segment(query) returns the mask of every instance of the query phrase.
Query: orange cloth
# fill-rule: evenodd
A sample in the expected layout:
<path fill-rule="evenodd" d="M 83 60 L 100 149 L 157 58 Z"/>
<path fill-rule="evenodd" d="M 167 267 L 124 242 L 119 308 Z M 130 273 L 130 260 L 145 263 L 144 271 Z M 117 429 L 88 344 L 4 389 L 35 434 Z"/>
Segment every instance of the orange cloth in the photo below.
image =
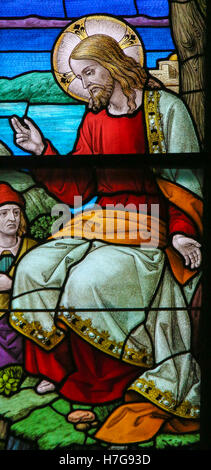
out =
<path fill-rule="evenodd" d="M 140 214 L 133 212 L 129 212 L 118 210 L 113 211 L 104 209 L 95 211 L 90 209 L 82 212 L 73 218 L 60 230 L 49 238 L 76 237 L 90 239 L 96 239 L 105 241 L 110 243 L 119 244 L 137 245 L 144 244 L 156 247 L 165 249 L 171 267 L 174 275 L 178 282 L 183 285 L 196 274 L 197 270 L 191 270 L 185 267 L 183 259 L 172 247 L 166 247 L 167 243 L 166 232 L 166 225 L 160 218 L 158 223 L 157 218 L 144 214 Z M 163 181 L 163 188 L 169 182 Z M 176 192 L 179 192 L 180 188 L 176 186 Z M 194 219 L 193 210 L 190 216 Z"/>
<path fill-rule="evenodd" d="M 181 209 L 194 221 L 196 225 L 200 235 L 202 235 L 203 231 L 202 223 L 203 211 L 203 203 L 201 199 L 197 197 L 186 189 L 176 184 L 161 178 L 157 178 L 157 182 L 162 192 L 169 201 L 174 204 Z M 169 262 L 173 273 L 178 282 L 183 285 L 191 279 L 197 272 L 197 270 L 192 270 L 185 268 L 183 260 L 181 256 L 176 251 L 173 247 L 169 247 L 165 250 L 168 257 Z"/>
<path fill-rule="evenodd" d="M 189 419 L 178 418 L 168 413 L 149 402 L 137 403 L 127 403 L 117 408 L 108 418 L 95 435 L 96 438 L 106 442 L 118 444 L 124 444 L 146 441 L 150 440 L 163 426 L 163 432 L 182 433 L 195 431 L 199 429 L 199 422 L 195 420 Z M 78 215 L 52 238 L 57 238 L 71 236 L 92 239 L 97 238 L 108 242 L 121 244 L 140 245 L 140 243 L 147 243 L 143 235 L 145 230 L 152 230 L 153 226 L 152 219 L 146 216 L 141 219 L 139 213 L 138 218 L 136 213 L 128 213 L 117 211 L 112 214 L 104 210 L 95 213 L 93 218 L 93 211 L 90 210 Z M 158 178 L 157 181 L 160 188 L 167 199 L 188 214 L 194 221 L 198 229 L 200 234 L 202 234 L 202 214 L 203 208 L 202 201 L 187 190 L 171 182 Z M 182 257 L 171 247 L 166 247 L 166 228 L 164 223 L 160 220 L 157 230 L 156 224 L 151 236 L 151 242 L 153 239 L 155 246 L 165 249 L 167 255 L 173 272 L 176 278 L 181 284 L 185 284 L 189 279 L 195 275 L 196 271 L 192 271 L 185 267 Z M 129 218 L 131 223 L 129 233 Z M 120 231 L 123 236 L 119 238 Z M 118 221 L 118 233 L 117 230 L 117 219 Z"/>
<path fill-rule="evenodd" d="M 203 210 L 203 203 L 201 199 L 190 192 L 186 189 L 176 184 L 161 178 L 157 178 L 157 182 L 162 192 L 167 199 L 173 204 L 174 204 L 185 212 L 195 222 L 201 236 L 203 232 L 202 222 Z"/>
<path fill-rule="evenodd" d="M 142 403 L 137 402 L 135 403 L 127 403 L 116 409 L 108 418 L 94 437 L 103 441 L 118 444 L 125 444 L 146 441 L 150 439 L 162 428 L 163 432 L 176 433 L 184 433 L 198 431 L 200 427 L 199 421 L 192 419 L 186 419 L 173 416 L 151 403 L 144 402 Z M 158 178 L 157 181 L 160 188 L 167 199 L 188 214 L 194 221 L 198 229 L 200 234 L 202 234 L 202 225 L 203 205 L 202 201 L 187 190 L 164 179 Z M 168 257 L 173 272 L 177 280 L 183 285 L 192 277 L 197 273 L 185 268 L 182 258 L 172 247 L 167 247 L 165 251 Z"/>
<path fill-rule="evenodd" d="M 95 435 L 95 438 L 108 442 L 118 444 L 141 442 L 150 440 L 159 430 L 163 424 L 170 416 L 168 413 L 160 409 L 151 403 L 128 403 L 117 408 L 108 418 L 100 429 Z"/>
<path fill-rule="evenodd" d="M 143 402 L 145 403 L 127 403 L 117 408 L 108 418 L 97 432 L 94 438 L 107 442 L 115 444 L 127 444 L 147 441 L 157 434 L 161 427 L 164 432 L 177 433 L 186 433 L 195 431 L 199 429 L 199 422 L 191 419 L 184 419 L 172 417 L 172 415 L 164 411 L 153 404 Z"/>
<path fill-rule="evenodd" d="M 177 434 L 184 433 L 188 433 L 198 431 L 200 428 L 200 423 L 198 420 L 188 419 L 173 417 L 171 420 L 166 422 L 163 428 L 163 431 L 167 433 L 173 433 Z"/>
<path fill-rule="evenodd" d="M 143 214 L 128 211 L 103 209 L 95 210 L 90 209 L 82 212 L 73 218 L 58 232 L 49 238 L 74 237 L 103 240 L 110 243 L 119 244 L 139 245 L 142 243 L 147 245 L 150 241 L 151 246 L 158 247 L 165 247 L 167 242 L 166 235 L 166 224 L 160 219 Z"/>

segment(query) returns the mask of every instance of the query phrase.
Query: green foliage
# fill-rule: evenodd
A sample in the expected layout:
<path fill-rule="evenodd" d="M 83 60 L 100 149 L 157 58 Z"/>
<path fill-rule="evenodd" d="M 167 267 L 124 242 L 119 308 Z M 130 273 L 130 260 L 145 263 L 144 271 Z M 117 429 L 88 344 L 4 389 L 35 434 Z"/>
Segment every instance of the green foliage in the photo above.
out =
<path fill-rule="evenodd" d="M 7 156 L 13 155 L 12 154 L 12 153 L 3 141 L 0 141 L 0 155 Z"/>
<path fill-rule="evenodd" d="M 65 416 L 62 416 L 49 406 L 45 406 L 44 408 L 39 408 L 34 410 L 26 417 L 22 420 L 20 420 L 11 426 L 11 433 L 21 439 L 26 439 L 33 442 L 37 442 L 38 448 L 42 450 L 50 450 L 68 447 L 75 445 L 83 446 L 86 437 L 84 433 L 76 430 L 72 424 L 67 422 Z"/>
<path fill-rule="evenodd" d="M 189 433 L 185 434 L 161 434 L 156 437 L 156 448 L 159 449 L 180 448 L 192 448 L 199 443 L 200 439 L 199 433 Z"/>
<path fill-rule="evenodd" d="M 75 100 L 66 94 L 59 86 L 56 82 L 51 72 L 30 72 L 11 79 L 4 78 L 0 79 L 0 101 L 8 101 L 8 96 L 11 101 L 27 101 L 30 103 L 72 103 L 76 102 Z"/>
<path fill-rule="evenodd" d="M 69 451 L 78 450 L 85 448 L 97 449 L 101 447 L 108 447 L 110 444 L 95 440 L 94 436 L 96 432 L 96 428 L 91 428 L 87 433 L 76 430 L 72 423 L 68 423 L 66 417 L 70 409 L 81 408 L 85 407 L 76 403 L 72 404 L 67 400 L 60 398 L 56 393 L 50 393 L 43 395 L 37 394 L 34 389 L 36 380 L 38 380 L 31 377 L 27 377 L 21 386 L 21 390 L 11 397 L 0 396 L 0 413 L 3 419 L 10 419 L 13 423 L 10 429 L 10 435 L 23 440 L 25 439 L 33 445 L 37 445 L 38 449 L 47 450 L 69 449 Z M 197 448 L 200 438 L 198 433 L 189 433 L 180 435 L 172 434 L 158 434 L 155 439 L 147 442 L 136 444 L 136 448 L 142 450 L 149 447 L 163 450 L 176 449 L 193 449 Z M 114 409 L 122 404 L 122 399 L 115 402 L 99 406 L 85 405 L 88 408 L 95 411 L 98 419 L 102 422 L 111 414 Z"/>
<path fill-rule="evenodd" d="M 93 407 L 93 411 L 96 415 L 97 419 L 101 422 L 104 422 L 106 419 L 117 407 L 122 405 L 122 400 L 118 400 L 116 401 L 106 405 L 101 405 Z"/>
<path fill-rule="evenodd" d="M 57 219 L 57 217 L 52 217 L 49 215 L 43 215 L 39 217 L 30 225 L 30 234 L 34 239 L 38 241 L 42 241 L 49 237 L 51 234 L 51 229 L 52 225 Z"/>
<path fill-rule="evenodd" d="M 11 366 L 6 368 L 5 368 L 0 371 L 0 394 L 5 394 L 3 395 L 9 396 L 13 393 L 17 392 L 22 377 L 23 371 L 22 367 L 20 366 Z"/>
<path fill-rule="evenodd" d="M 8 397 L 0 394 L 0 415 L 3 419 L 7 420 L 8 419 L 13 422 L 21 421 L 34 410 L 46 406 L 54 400 L 58 398 L 58 394 L 54 392 L 50 392 L 42 395 L 37 393 L 34 388 L 35 387 L 23 388 L 19 387 L 21 388 L 15 393 Z M 42 424 L 45 426 L 45 423 Z"/>
<path fill-rule="evenodd" d="M 51 407 L 56 411 L 59 413 L 64 415 L 64 416 L 69 414 L 71 411 L 71 406 L 70 402 L 64 399 L 58 399 L 56 402 L 52 403 Z"/>

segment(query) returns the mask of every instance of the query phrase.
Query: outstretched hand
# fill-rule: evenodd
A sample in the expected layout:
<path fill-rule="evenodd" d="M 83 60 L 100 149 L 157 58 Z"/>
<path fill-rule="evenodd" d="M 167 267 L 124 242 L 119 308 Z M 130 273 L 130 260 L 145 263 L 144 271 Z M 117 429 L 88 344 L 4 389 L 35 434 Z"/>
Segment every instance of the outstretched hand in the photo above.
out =
<path fill-rule="evenodd" d="M 190 269 L 195 269 L 199 267 L 201 263 L 201 244 L 195 240 L 184 235 L 180 234 L 177 234 L 173 236 L 172 242 L 173 246 L 184 258 L 185 262 L 185 266 L 192 268 Z"/>
<path fill-rule="evenodd" d="M 13 116 L 11 119 L 11 125 L 15 133 L 14 140 L 16 145 L 22 149 L 36 155 L 41 155 L 45 147 L 45 145 L 41 131 L 37 127 L 34 122 L 30 119 L 24 119 L 25 127 L 21 122 L 17 116 Z"/>

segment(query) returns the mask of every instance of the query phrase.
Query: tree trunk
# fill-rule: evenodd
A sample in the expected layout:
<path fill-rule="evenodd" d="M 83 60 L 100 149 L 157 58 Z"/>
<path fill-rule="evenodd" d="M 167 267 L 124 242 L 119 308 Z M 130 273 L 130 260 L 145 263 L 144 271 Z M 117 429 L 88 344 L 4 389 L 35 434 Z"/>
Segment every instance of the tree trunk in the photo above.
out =
<path fill-rule="evenodd" d="M 205 19 L 202 13 L 202 9 L 199 9 L 197 0 L 169 0 L 170 6 L 171 21 L 174 40 L 176 45 L 179 62 L 180 72 L 180 95 L 187 104 L 197 128 L 199 138 L 203 147 L 204 140 L 205 96 L 204 86 L 205 82 L 205 48 L 206 32 Z"/>

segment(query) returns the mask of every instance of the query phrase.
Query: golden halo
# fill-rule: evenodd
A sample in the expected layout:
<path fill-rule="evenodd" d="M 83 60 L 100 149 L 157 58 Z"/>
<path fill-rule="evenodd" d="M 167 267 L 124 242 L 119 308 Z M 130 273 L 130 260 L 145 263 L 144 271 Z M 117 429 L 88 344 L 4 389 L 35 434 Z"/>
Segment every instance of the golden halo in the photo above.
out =
<path fill-rule="evenodd" d="M 84 17 L 70 24 L 62 33 L 59 37 L 54 47 L 53 54 L 53 71 L 56 79 L 65 92 L 75 98 L 81 100 L 88 102 L 89 100 L 89 92 L 83 88 L 81 80 L 76 77 L 71 68 L 69 63 L 69 59 L 72 51 L 79 42 L 89 36 L 97 34 L 103 34 L 113 37 L 119 44 L 119 45 L 126 55 L 134 58 L 142 67 L 144 64 L 144 54 L 142 42 L 136 33 L 124 22 L 114 17 L 102 15 L 89 15 L 91 16 Z"/>

